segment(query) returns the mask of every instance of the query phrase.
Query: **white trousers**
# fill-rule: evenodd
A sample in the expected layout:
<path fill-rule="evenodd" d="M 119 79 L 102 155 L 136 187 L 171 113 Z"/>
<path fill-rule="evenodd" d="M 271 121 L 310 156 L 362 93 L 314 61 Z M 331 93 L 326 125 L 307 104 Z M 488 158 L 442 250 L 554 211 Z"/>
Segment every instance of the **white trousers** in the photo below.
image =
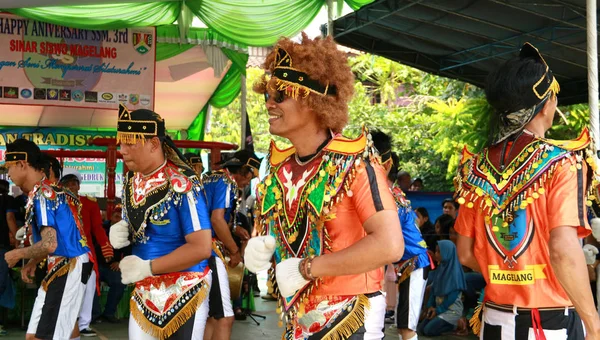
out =
<path fill-rule="evenodd" d="M 90 277 L 86 285 L 84 299 L 83 297 L 83 302 L 79 316 L 79 330 L 82 330 L 88 328 L 91 322 L 94 297 L 96 293 L 96 271 L 92 270 Z"/>

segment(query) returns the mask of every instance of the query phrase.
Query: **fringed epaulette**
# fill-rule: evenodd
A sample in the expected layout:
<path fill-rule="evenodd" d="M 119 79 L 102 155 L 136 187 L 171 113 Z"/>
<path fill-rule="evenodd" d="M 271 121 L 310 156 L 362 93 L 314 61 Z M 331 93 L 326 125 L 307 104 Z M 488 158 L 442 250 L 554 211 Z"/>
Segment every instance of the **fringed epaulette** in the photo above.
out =
<path fill-rule="evenodd" d="M 237 187 L 237 185 L 235 182 L 225 171 L 221 170 L 216 170 L 207 173 L 202 176 L 202 183 L 204 184 L 208 184 L 217 182 L 221 180 L 225 181 L 228 184 L 233 185 Z"/>
<path fill-rule="evenodd" d="M 365 163 L 375 163 L 376 152 L 370 135 L 366 129 L 357 139 L 350 139 L 337 135 L 323 149 L 315 170 L 308 176 L 303 178 L 304 184 L 296 194 L 299 207 L 292 217 L 285 208 L 283 178 L 279 178 L 280 170 L 295 154 L 295 149 L 280 150 L 272 143 L 269 157 L 270 163 L 269 173 L 257 187 L 257 217 L 255 225 L 257 229 L 276 238 L 276 250 L 274 255 L 276 264 L 290 257 L 305 257 L 322 254 L 325 249 L 331 250 L 330 238 L 324 223 L 336 218 L 336 205 L 347 196 L 353 197 L 351 186 L 358 170 L 366 167 Z M 297 310 L 298 306 L 296 302 L 301 301 L 310 294 L 315 286 L 320 284 L 320 279 L 299 290 L 294 296 L 283 299 L 282 313 Z M 308 228 L 302 224 L 307 222 Z"/>
<path fill-rule="evenodd" d="M 484 149 L 482 153 L 474 155 L 465 150 L 459 168 L 458 173 L 454 180 L 457 202 L 468 207 L 482 209 L 487 216 L 501 217 L 504 226 L 510 225 L 516 212 L 524 209 L 545 193 L 547 184 L 558 167 L 571 163 L 570 170 L 574 172 L 582 171 L 584 161 L 589 168 L 589 188 L 597 187 L 597 168 L 594 158 L 593 144 L 587 130 L 584 130 L 578 139 L 570 141 L 558 141 L 542 139 L 536 139 L 526 146 L 514 160 L 502 171 L 497 170 L 487 158 L 488 150 Z M 587 199 L 596 199 L 594 195 L 590 193 Z M 591 205 L 591 201 L 587 201 L 587 206 Z"/>
<path fill-rule="evenodd" d="M 159 184 L 149 192 L 147 194 L 142 202 L 137 205 L 133 198 L 133 182 L 135 174 L 133 172 L 129 172 L 126 177 L 123 193 L 123 201 L 126 208 L 124 211 L 126 219 L 129 223 L 132 230 L 133 238 L 135 242 L 144 242 L 148 239 L 145 235 L 145 229 L 148 222 L 156 224 L 160 224 L 163 218 L 169 211 L 172 206 L 179 207 L 188 193 L 192 192 L 195 197 L 201 194 L 202 186 L 200 180 L 192 170 L 181 168 L 169 162 L 165 167 L 161 170 L 166 178 L 164 182 Z"/>

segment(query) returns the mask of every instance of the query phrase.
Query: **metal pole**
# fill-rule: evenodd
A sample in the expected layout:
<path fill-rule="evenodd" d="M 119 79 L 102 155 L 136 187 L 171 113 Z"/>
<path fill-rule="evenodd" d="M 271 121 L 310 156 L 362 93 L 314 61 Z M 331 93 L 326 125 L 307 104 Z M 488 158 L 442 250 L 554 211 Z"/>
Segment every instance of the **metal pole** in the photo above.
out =
<path fill-rule="evenodd" d="M 595 142 L 596 151 L 599 150 L 600 142 L 600 134 L 599 123 L 600 125 L 598 106 L 598 71 L 597 28 L 597 9 L 596 0 L 587 0 L 587 52 L 588 74 L 588 97 L 590 113 L 590 122 L 591 132 Z"/>
<path fill-rule="evenodd" d="M 246 143 L 246 139 L 247 123 L 248 125 L 247 119 L 247 115 L 246 111 L 247 107 L 246 102 L 247 97 L 246 78 L 243 74 L 241 77 L 241 95 L 240 99 L 241 103 L 241 137 L 240 148 L 245 149 Z"/>
<path fill-rule="evenodd" d="M 326 5 L 327 5 L 328 19 L 327 32 L 328 36 L 333 36 L 333 23 L 334 19 L 333 8 L 333 0 L 327 0 Z"/>

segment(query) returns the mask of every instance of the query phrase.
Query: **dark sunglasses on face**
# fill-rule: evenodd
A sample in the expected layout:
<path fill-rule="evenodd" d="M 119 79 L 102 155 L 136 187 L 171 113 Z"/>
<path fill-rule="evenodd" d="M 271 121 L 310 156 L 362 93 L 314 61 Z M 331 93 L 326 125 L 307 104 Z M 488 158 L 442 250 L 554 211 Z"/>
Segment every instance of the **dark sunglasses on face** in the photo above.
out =
<path fill-rule="evenodd" d="M 273 97 L 274 101 L 277 103 L 282 103 L 285 99 L 285 91 L 283 90 L 279 90 L 281 91 L 276 91 L 274 96 Z M 268 102 L 269 98 L 271 97 L 269 93 L 267 92 L 264 93 L 265 102 Z"/>

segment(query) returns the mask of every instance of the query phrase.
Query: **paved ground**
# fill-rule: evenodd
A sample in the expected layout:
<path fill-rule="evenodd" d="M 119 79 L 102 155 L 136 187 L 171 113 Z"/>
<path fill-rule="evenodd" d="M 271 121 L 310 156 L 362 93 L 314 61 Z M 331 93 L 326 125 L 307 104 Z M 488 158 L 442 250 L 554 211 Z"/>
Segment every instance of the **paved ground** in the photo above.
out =
<path fill-rule="evenodd" d="M 266 317 L 264 320 L 257 318 L 261 325 L 256 324 L 249 318 L 245 321 L 237 321 L 234 323 L 233 332 L 231 339 L 236 340 L 249 339 L 272 340 L 281 339 L 282 329 L 278 327 L 278 317 L 275 312 L 275 302 L 266 301 L 260 298 L 255 299 L 257 313 Z M 128 325 L 127 320 L 123 320 L 118 324 L 102 323 L 92 325 L 92 328 L 97 331 L 98 337 L 82 338 L 85 339 L 97 339 L 124 340 L 128 339 L 127 331 Z M 17 325 L 7 328 L 9 334 L 1 339 L 25 339 L 25 332 Z M 466 337 L 448 336 L 443 336 L 435 338 L 419 337 L 420 340 L 432 339 L 451 339 L 472 340 L 477 338 L 473 336 Z M 385 340 L 398 339 L 396 328 L 387 326 Z M 266 277 L 259 275 L 259 286 L 263 292 L 266 291 Z"/>
<path fill-rule="evenodd" d="M 245 321 L 235 321 L 232 336 L 232 340 L 260 339 L 264 340 L 277 339 L 281 339 L 281 334 L 282 330 L 277 326 L 277 316 L 275 313 L 275 302 L 268 302 L 258 298 L 256 302 L 257 313 L 267 317 L 265 320 L 257 318 L 261 325 L 257 325 L 249 318 Z M 93 327 L 98 333 L 97 339 L 124 340 L 128 339 L 127 334 L 127 321 L 123 320 L 120 324 L 116 324 L 102 323 L 93 325 Z M 8 328 L 9 334 L 1 339 L 24 339 L 25 332 L 17 328 Z M 395 328 L 386 328 L 386 340 L 391 339 L 398 339 Z M 454 339 L 471 340 L 476 338 L 472 336 L 469 337 L 441 336 L 436 339 Z M 419 337 L 419 339 L 435 339 L 433 338 Z M 86 339 L 96 339 L 91 337 Z"/>

